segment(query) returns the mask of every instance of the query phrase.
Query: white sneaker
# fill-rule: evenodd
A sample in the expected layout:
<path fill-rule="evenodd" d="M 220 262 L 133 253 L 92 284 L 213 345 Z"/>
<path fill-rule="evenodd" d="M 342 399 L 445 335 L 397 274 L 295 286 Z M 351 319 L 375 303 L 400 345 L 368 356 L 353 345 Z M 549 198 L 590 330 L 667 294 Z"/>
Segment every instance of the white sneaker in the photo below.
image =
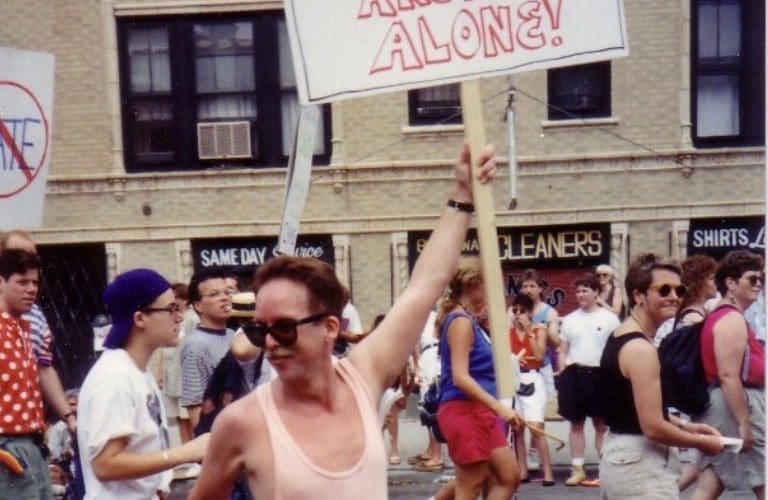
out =
<path fill-rule="evenodd" d="M 527 468 L 530 470 L 539 470 L 540 466 L 538 450 L 532 447 L 528 449 L 527 460 Z"/>

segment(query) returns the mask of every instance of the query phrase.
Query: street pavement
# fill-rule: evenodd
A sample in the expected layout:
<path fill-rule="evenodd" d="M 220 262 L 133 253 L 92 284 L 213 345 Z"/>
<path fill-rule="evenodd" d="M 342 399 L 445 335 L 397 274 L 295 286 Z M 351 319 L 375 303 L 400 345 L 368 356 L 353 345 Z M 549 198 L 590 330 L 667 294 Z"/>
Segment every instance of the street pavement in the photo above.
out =
<path fill-rule="evenodd" d="M 443 454 L 446 470 L 441 473 L 428 473 L 413 471 L 407 463 L 407 458 L 424 450 L 427 442 L 426 430 L 418 423 L 416 401 L 412 397 L 407 408 L 401 413 L 399 431 L 399 449 L 402 464 L 388 467 L 389 498 L 407 500 L 427 499 L 439 490 L 445 480 L 453 474 L 453 469 L 446 450 Z M 570 458 L 568 446 L 556 452 L 554 443 L 550 442 L 550 447 L 556 484 L 552 487 L 543 487 L 535 472 L 531 472 L 532 482 L 520 485 L 516 498 L 549 499 L 600 499 L 599 488 L 587 487 L 567 487 L 564 483 L 570 472 Z M 587 465 L 587 475 L 591 478 L 597 477 L 597 455 L 594 449 L 594 431 L 589 423 L 585 427 L 587 442 L 587 450 L 585 458 Z M 174 500 L 181 500 L 185 499 L 195 480 L 174 481 L 170 498 Z M 548 421 L 546 425 L 547 432 L 554 434 L 567 442 L 569 425 L 564 421 Z M 720 498 L 724 500 L 755 498 L 749 489 L 724 493 Z M 684 499 L 689 499 L 692 487 L 680 497 Z M 365 499 L 365 493 L 361 492 L 361 500 Z M 385 432 L 385 442 L 389 443 L 388 437 Z"/>

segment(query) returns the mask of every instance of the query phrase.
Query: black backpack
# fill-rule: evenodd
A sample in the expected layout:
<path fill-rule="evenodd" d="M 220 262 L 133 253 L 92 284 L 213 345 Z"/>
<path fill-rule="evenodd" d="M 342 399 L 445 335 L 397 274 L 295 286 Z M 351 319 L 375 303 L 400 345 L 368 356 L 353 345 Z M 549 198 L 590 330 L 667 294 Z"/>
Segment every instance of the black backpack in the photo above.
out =
<path fill-rule="evenodd" d="M 693 416 L 702 414 L 707 408 L 709 404 L 708 384 L 705 377 L 701 353 L 700 337 L 705 321 L 689 325 L 678 325 L 677 319 L 671 333 L 663 339 L 658 349 L 658 354 L 661 367 L 661 377 L 662 395 L 665 406 L 673 407 L 689 415 Z M 725 305 L 719 307 L 732 307 Z"/>

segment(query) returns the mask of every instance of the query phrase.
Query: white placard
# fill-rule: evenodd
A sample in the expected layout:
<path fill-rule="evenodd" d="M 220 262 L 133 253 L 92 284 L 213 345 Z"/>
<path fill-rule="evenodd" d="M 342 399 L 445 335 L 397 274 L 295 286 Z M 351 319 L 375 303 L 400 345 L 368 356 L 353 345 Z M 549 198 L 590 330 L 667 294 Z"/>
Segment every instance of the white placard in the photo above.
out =
<path fill-rule="evenodd" d="M 620 57 L 628 54 L 623 0 L 284 0 L 300 101 L 318 103 L 371 94 L 461 81 L 499 74 L 577 64 Z"/>
<path fill-rule="evenodd" d="M 43 204 L 50 153 L 52 126 L 52 115 L 54 71 L 54 54 L 0 48 L 0 229 L 26 229 L 37 228 L 42 225 Z"/>
<path fill-rule="evenodd" d="M 286 177 L 286 189 L 280 235 L 278 241 L 278 252 L 290 255 L 294 253 L 301 217 L 309 188 L 312 160 L 314 149 L 314 142 L 321 114 L 318 106 L 300 106 L 299 114 L 292 152 L 290 156 Z"/>

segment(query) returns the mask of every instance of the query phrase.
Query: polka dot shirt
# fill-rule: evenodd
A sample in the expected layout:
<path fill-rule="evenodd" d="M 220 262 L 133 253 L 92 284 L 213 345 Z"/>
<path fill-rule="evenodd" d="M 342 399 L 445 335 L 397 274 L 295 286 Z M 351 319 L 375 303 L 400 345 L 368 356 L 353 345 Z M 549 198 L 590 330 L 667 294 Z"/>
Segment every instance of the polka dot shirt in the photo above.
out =
<path fill-rule="evenodd" d="M 43 406 L 37 377 L 37 363 L 34 356 L 30 339 L 30 326 L 26 321 L 14 318 L 6 312 L 0 312 L 0 434 L 9 434 L 16 435 L 40 432 L 44 431 Z"/>

